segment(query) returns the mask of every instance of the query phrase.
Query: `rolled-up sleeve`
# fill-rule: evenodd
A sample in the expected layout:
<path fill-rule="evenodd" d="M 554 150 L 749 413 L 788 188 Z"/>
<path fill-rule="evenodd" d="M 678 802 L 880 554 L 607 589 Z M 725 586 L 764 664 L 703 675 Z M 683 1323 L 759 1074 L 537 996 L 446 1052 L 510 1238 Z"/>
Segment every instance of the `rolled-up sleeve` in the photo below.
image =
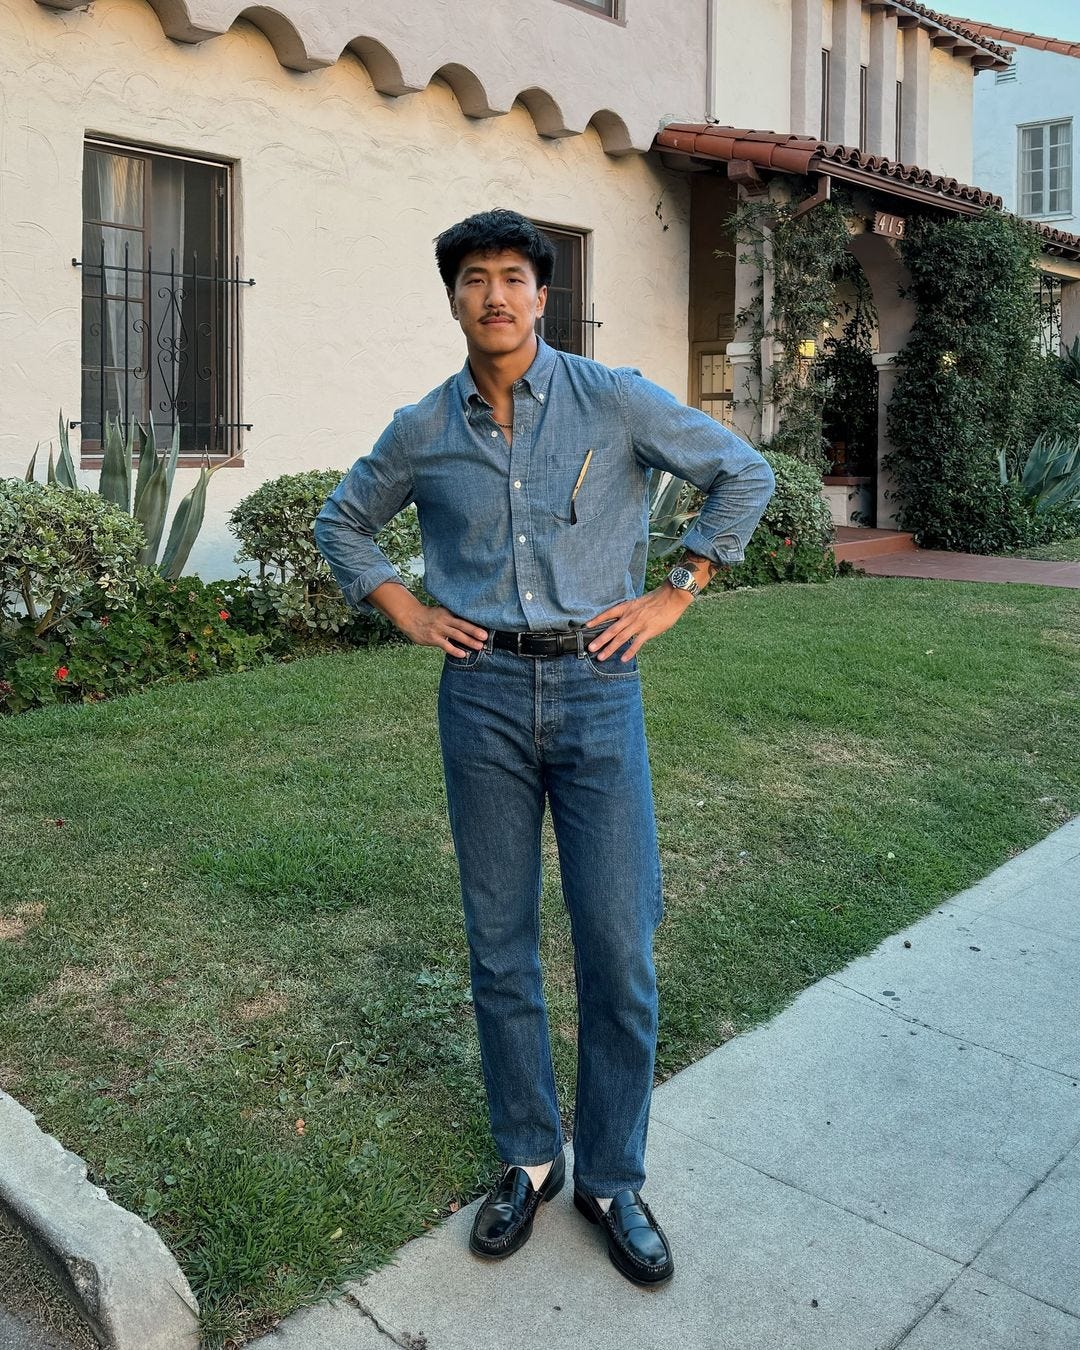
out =
<path fill-rule="evenodd" d="M 699 410 L 685 406 L 664 389 L 641 376 L 635 369 L 619 370 L 629 434 L 634 454 L 642 464 L 677 476 L 704 491 L 707 497 L 696 520 L 680 541 L 686 550 L 728 567 L 743 560 L 746 547 L 776 486 L 773 473 L 764 457 L 733 432 Z"/>
<path fill-rule="evenodd" d="M 384 582 L 403 580 L 374 540 L 387 523 L 413 500 L 414 486 L 409 460 L 399 437 L 396 417 L 368 455 L 359 458 L 324 504 L 314 524 L 315 541 L 338 583 L 349 606 L 363 612 L 374 612 L 364 598 Z"/>

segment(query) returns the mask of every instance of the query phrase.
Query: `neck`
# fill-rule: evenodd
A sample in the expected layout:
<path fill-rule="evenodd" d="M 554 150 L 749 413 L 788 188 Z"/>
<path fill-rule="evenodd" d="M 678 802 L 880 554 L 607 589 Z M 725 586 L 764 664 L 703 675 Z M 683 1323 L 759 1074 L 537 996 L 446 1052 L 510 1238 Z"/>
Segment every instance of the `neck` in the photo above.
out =
<path fill-rule="evenodd" d="M 523 376 L 532 364 L 538 349 L 536 335 L 532 334 L 529 342 L 516 351 L 504 354 L 491 354 L 473 351 L 470 347 L 468 355 L 469 365 L 479 394 L 492 406 L 509 395 L 515 382 Z"/>

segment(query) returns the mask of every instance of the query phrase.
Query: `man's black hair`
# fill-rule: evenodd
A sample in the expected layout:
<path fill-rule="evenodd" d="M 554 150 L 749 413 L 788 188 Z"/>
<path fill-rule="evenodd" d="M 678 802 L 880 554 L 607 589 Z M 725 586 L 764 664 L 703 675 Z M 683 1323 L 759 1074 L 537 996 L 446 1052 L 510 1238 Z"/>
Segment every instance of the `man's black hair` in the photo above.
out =
<path fill-rule="evenodd" d="M 441 278 L 448 289 L 453 291 L 463 258 L 472 253 L 488 255 L 510 250 L 521 253 L 528 259 L 536 275 L 538 287 L 548 286 L 552 278 L 556 256 L 554 245 L 531 221 L 514 211 L 500 208 L 476 214 L 443 231 L 435 241 L 436 258 Z"/>

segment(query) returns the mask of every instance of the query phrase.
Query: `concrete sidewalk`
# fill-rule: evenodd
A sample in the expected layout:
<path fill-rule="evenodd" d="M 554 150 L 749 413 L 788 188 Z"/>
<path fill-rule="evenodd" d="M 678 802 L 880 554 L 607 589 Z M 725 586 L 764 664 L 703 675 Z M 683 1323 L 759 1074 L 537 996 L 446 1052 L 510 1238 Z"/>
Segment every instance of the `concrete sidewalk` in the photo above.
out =
<path fill-rule="evenodd" d="M 474 1206 L 402 1249 L 394 1264 L 349 1287 L 337 1302 L 298 1313 L 256 1344 L 267 1350 L 575 1350 L 1080 1350 L 1080 818 L 871 953 L 807 990 L 775 1020 L 728 1043 L 659 1088 L 654 1095 L 646 1194 L 673 1243 L 678 1271 L 667 1289 L 646 1292 L 627 1283 L 609 1263 L 600 1235 L 573 1211 L 569 1186 L 539 1214 L 530 1244 L 503 1264 L 480 1263 L 466 1249 Z"/>

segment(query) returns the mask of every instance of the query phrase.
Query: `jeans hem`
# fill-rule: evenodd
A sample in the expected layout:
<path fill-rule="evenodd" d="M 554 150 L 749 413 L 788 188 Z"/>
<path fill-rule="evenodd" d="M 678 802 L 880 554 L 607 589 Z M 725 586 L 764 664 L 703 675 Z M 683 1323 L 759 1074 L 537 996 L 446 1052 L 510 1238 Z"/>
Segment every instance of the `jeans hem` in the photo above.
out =
<path fill-rule="evenodd" d="M 560 1154 L 564 1151 L 566 1145 L 562 1145 L 555 1154 L 550 1154 L 522 1159 L 513 1159 L 501 1158 L 500 1161 L 507 1167 L 533 1167 L 555 1162 Z"/>

